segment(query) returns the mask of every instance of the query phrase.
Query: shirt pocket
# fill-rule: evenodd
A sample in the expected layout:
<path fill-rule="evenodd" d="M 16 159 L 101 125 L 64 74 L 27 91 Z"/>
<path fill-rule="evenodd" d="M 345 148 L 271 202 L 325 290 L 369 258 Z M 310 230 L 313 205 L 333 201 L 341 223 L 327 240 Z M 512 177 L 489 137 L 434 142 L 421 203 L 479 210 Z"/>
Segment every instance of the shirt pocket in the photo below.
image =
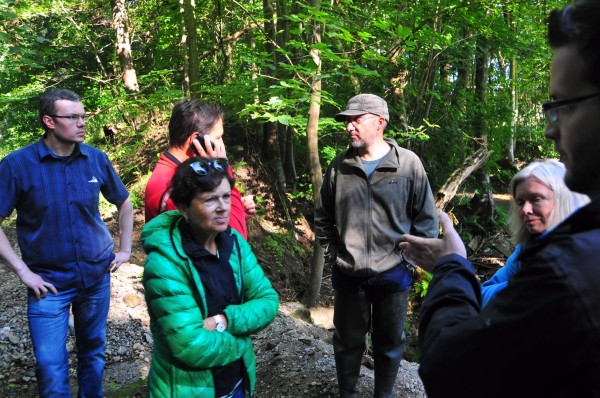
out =
<path fill-rule="evenodd" d="M 375 204 L 385 212 L 378 215 L 390 219 L 396 219 L 396 217 L 406 217 L 412 204 L 413 183 L 408 179 L 394 176 L 394 177 L 383 180 L 373 185 L 372 193 Z"/>

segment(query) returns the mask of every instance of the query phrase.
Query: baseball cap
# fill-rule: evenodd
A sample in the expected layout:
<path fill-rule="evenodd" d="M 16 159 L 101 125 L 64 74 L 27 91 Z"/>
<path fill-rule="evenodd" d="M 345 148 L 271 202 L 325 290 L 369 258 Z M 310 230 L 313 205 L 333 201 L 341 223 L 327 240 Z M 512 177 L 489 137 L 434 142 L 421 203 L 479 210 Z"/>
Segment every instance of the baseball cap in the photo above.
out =
<path fill-rule="evenodd" d="M 334 119 L 339 122 L 345 121 L 347 117 L 360 115 L 368 113 L 378 115 L 385 118 L 389 123 L 389 113 L 386 101 L 380 97 L 372 94 L 360 94 L 351 98 L 348 102 L 346 108 L 343 112 L 337 113 L 334 117 Z"/>

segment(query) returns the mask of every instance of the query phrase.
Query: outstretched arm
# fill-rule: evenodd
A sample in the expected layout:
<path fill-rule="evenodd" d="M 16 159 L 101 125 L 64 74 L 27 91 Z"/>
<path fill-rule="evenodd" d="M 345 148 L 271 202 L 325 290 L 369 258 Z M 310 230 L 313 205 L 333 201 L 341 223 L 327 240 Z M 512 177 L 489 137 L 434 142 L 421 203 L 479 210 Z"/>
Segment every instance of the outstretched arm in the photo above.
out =
<path fill-rule="evenodd" d="M 49 291 L 57 295 L 57 289 L 50 283 L 42 279 L 39 275 L 32 272 L 13 249 L 3 229 L 0 227 L 0 256 L 27 287 L 33 290 L 37 300 L 45 297 L 48 292 Z M 1 217 L 0 216 L 0 225 L 5 218 Z"/>

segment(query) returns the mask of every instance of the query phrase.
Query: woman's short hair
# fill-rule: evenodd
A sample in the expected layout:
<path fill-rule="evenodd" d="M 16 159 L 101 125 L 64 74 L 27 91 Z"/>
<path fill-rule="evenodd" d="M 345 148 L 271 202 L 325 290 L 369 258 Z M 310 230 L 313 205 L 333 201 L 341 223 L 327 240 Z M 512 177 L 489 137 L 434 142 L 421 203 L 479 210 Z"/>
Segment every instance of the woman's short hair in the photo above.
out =
<path fill-rule="evenodd" d="M 188 207 L 197 194 L 212 191 L 222 183 L 223 179 L 227 179 L 233 189 L 235 179 L 229 175 L 227 161 L 223 159 L 213 159 L 201 157 L 192 157 L 179 165 L 171 181 L 171 199 L 177 207 Z"/>
<path fill-rule="evenodd" d="M 512 179 L 509 186 L 509 191 L 512 197 L 509 214 L 509 225 L 514 244 L 524 243 L 530 238 L 530 234 L 526 227 L 515 201 L 516 191 L 518 185 L 525 180 L 529 178 L 534 178 L 554 192 L 554 206 L 547 223 L 547 230 L 552 229 L 576 210 L 589 202 L 589 198 L 585 195 L 573 192 L 564 184 L 564 178 L 566 170 L 564 165 L 560 162 L 556 160 L 548 159 L 550 160 L 536 161 L 531 163 L 516 174 Z"/>

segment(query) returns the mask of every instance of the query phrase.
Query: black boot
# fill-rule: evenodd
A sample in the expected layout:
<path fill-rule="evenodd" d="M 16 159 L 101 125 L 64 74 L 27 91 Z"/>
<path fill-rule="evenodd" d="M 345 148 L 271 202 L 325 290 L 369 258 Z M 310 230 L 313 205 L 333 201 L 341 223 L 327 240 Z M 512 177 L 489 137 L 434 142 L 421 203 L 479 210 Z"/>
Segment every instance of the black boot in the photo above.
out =
<path fill-rule="evenodd" d="M 335 357 L 337 378 L 341 398 L 357 398 L 356 385 L 360 374 L 361 360 L 366 348 L 366 337 L 370 323 L 370 305 L 364 292 L 354 292 L 350 293 L 335 291 L 334 302 L 334 324 L 336 328 L 333 338 L 333 344 Z"/>
<path fill-rule="evenodd" d="M 388 294 L 378 298 L 373 304 L 373 330 L 372 334 L 373 352 L 375 371 L 375 384 L 374 397 L 379 398 L 393 398 L 394 394 L 394 386 L 403 354 L 405 337 L 404 328 L 405 319 L 408 300 L 408 291 Z"/>

